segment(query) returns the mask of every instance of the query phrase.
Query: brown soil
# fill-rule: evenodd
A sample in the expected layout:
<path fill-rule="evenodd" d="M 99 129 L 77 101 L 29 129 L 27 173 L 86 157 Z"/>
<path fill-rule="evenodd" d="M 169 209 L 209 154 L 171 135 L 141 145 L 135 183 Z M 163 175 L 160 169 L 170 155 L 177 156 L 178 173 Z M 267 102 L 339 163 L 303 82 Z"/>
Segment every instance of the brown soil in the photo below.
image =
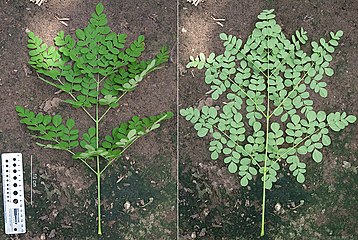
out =
<path fill-rule="evenodd" d="M 73 35 L 76 29 L 85 27 L 98 1 L 58 0 L 50 0 L 39 7 L 27 1 L 18 0 L 14 1 L 0 0 L 0 69 L 0 101 L 2 105 L 2 116 L 0 122 L 0 152 L 22 152 L 24 160 L 26 201 L 30 202 L 30 155 L 34 156 L 34 173 L 38 175 L 37 186 L 34 191 L 34 205 L 27 204 L 27 233 L 16 239 L 38 239 L 42 237 L 56 239 L 97 239 L 96 206 L 95 200 L 96 188 L 93 175 L 79 163 L 72 160 L 68 154 L 59 151 L 43 149 L 37 146 L 26 128 L 20 125 L 15 110 L 16 105 L 25 106 L 37 112 L 56 113 L 76 119 L 81 131 L 87 128 L 91 123 L 83 112 L 60 102 L 68 97 L 62 94 L 55 95 L 56 90 L 37 79 L 34 71 L 28 67 L 27 38 L 26 30 L 31 30 L 48 44 L 53 45 L 52 38 L 61 30 Z M 136 142 L 114 169 L 108 171 L 102 185 L 104 198 L 103 202 L 104 234 L 102 239 L 174 239 L 176 235 L 176 199 L 175 195 L 176 157 L 176 121 L 173 119 L 163 124 L 161 128 Z M 171 59 L 176 59 L 176 7 L 174 1 L 156 1 L 146 2 L 136 1 L 104 1 L 105 11 L 110 26 L 114 32 L 128 34 L 129 42 L 142 33 L 146 38 L 146 50 L 143 58 L 152 58 L 164 44 L 171 50 Z M 153 73 L 142 82 L 138 89 L 125 97 L 117 111 L 112 111 L 102 124 L 103 128 L 101 134 L 106 134 L 119 123 L 137 114 L 141 117 L 153 115 L 166 111 L 176 111 L 176 63 L 171 61 L 161 69 Z M 125 212 L 122 205 L 130 199 L 132 212 Z M 66 27 L 55 18 L 71 18 Z M 155 195 L 154 201 L 145 208 L 139 206 L 148 202 L 148 198 Z M 136 182 L 142 189 L 130 190 Z M 148 170 L 152 164 L 157 164 L 159 168 Z M 0 239 L 7 239 L 1 230 Z M 116 183 L 119 177 L 123 177 L 121 182 Z M 136 232 L 142 231 L 140 238 Z M 157 232 L 149 231 L 156 227 Z M 148 221 L 139 223 L 140 219 Z"/>

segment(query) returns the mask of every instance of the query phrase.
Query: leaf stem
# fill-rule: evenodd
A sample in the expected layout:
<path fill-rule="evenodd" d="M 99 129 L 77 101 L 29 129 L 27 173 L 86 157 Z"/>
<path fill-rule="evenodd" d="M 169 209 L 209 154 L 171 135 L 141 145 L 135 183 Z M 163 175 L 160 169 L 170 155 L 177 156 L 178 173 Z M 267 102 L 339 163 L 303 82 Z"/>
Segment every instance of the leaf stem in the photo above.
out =
<path fill-rule="evenodd" d="M 100 163 L 98 154 L 96 157 L 97 159 L 97 190 L 97 194 L 98 214 L 98 235 L 102 235 L 101 222 L 101 175 L 99 171 L 100 169 Z"/>
<path fill-rule="evenodd" d="M 86 114 L 94 121 L 95 121 L 95 120 L 91 114 L 83 107 L 81 107 Z M 74 95 L 73 98 L 75 99 Z M 70 95 L 72 95 L 71 93 Z"/>
<path fill-rule="evenodd" d="M 266 117 L 266 144 L 264 165 L 263 174 L 263 184 L 262 203 L 261 229 L 261 233 L 260 236 L 264 236 L 265 232 L 264 228 L 265 222 L 265 208 L 266 190 L 266 175 L 267 169 L 268 151 L 268 136 L 269 130 L 268 132 L 269 126 L 269 119 L 270 118 Z"/>
<path fill-rule="evenodd" d="M 98 213 L 98 235 L 102 235 L 101 222 L 101 180 L 100 161 L 100 157 L 98 154 L 96 157 L 97 169 L 97 173 L 96 171 L 97 177 L 97 195 Z M 98 100 L 99 96 L 97 94 L 96 109 L 96 117 L 95 121 L 96 127 L 95 125 L 96 131 L 96 149 L 100 148 L 99 147 L 99 104 Z M 101 82 L 97 81 L 97 91 L 98 93 L 100 83 Z"/>
<path fill-rule="evenodd" d="M 260 237 L 264 236 L 265 232 L 265 211 L 266 191 L 266 175 L 267 171 L 268 151 L 269 132 L 270 108 L 269 89 L 270 82 L 269 84 L 269 52 L 268 55 L 268 67 L 267 82 L 267 86 L 266 91 L 267 89 L 267 95 L 266 124 L 266 138 L 265 155 L 263 173 L 263 181 L 262 200 L 262 207 L 261 230 Z"/>
<path fill-rule="evenodd" d="M 38 74 L 37 73 L 38 78 L 44 82 L 58 89 L 60 89 L 56 84 L 47 80 L 43 78 Z"/>

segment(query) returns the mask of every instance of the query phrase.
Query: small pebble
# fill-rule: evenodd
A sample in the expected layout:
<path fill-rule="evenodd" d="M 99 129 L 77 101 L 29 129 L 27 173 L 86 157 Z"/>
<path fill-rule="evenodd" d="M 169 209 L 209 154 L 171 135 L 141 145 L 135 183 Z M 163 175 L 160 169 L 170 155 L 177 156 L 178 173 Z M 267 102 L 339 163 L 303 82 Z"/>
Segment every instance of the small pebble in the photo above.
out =
<path fill-rule="evenodd" d="M 275 211 L 279 212 L 280 211 L 282 207 L 280 203 L 277 203 L 275 206 Z"/>
<path fill-rule="evenodd" d="M 351 163 L 346 161 L 343 161 L 343 168 L 347 169 L 351 168 Z"/>
<path fill-rule="evenodd" d="M 206 234 L 206 228 L 204 228 L 200 231 L 199 236 L 200 237 L 204 237 Z"/>
<path fill-rule="evenodd" d="M 126 201 L 124 204 L 124 209 L 127 210 L 131 207 L 131 205 L 129 201 Z"/>
<path fill-rule="evenodd" d="M 48 237 L 50 238 L 50 239 L 55 237 L 57 235 L 55 234 L 56 232 L 54 228 L 53 231 L 52 229 Z"/>

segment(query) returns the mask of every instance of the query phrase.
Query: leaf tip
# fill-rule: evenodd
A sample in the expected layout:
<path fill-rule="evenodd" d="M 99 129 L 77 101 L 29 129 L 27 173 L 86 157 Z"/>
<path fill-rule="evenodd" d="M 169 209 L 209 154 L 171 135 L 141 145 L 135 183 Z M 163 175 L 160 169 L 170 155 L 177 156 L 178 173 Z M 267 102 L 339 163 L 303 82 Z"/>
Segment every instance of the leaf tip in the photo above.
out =
<path fill-rule="evenodd" d="M 18 113 L 23 113 L 24 111 L 24 107 L 20 106 L 16 106 L 15 109 Z"/>
<path fill-rule="evenodd" d="M 100 2 L 96 5 L 96 11 L 97 15 L 99 15 L 103 12 L 104 8 L 103 4 Z"/>

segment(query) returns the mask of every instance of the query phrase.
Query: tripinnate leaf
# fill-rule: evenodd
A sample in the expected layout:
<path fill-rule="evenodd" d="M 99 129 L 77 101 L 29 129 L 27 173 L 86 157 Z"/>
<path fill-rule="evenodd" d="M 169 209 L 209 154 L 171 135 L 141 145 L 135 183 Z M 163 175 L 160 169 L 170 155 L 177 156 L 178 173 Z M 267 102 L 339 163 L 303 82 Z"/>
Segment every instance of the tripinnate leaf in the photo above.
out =
<path fill-rule="evenodd" d="M 226 93 L 226 100 L 224 106 L 216 107 L 203 106 L 201 110 L 191 107 L 180 110 L 180 114 L 187 120 L 193 123 L 199 137 L 203 137 L 211 133 L 213 139 L 210 143 L 211 158 L 215 160 L 224 155 L 224 163 L 228 165 L 229 172 L 234 173 L 239 172 L 241 185 L 246 187 L 257 169 L 252 164 L 258 165 L 260 174 L 264 175 L 263 168 L 265 161 L 268 165 L 264 181 L 267 189 L 271 189 L 273 184 L 277 181 L 277 173 L 280 169 L 281 160 L 285 159 L 296 180 L 302 184 L 305 180 L 306 164 L 301 162 L 299 158 L 310 152 L 314 161 L 319 162 L 323 161 L 322 148 L 331 144 L 328 128 L 334 131 L 340 131 L 357 120 L 355 116 L 344 113 L 327 113 L 323 111 L 315 111 L 314 102 L 309 96 L 315 92 L 324 98 L 328 97 L 327 84 L 324 80 L 324 75 L 331 76 L 335 73 L 329 64 L 333 59 L 332 54 L 338 45 L 343 31 L 331 32 L 329 41 L 321 37 L 319 42 L 312 41 L 312 55 L 307 54 L 300 48 L 308 42 L 307 32 L 301 28 L 289 39 L 282 33 L 282 29 L 275 20 L 274 9 L 262 11 L 257 18 L 261 21 L 256 23 L 255 28 L 245 43 L 235 36 L 220 32 L 220 38 L 223 42 L 225 54 L 210 53 L 207 58 L 201 53 L 196 57 L 191 57 L 187 67 L 205 69 L 205 83 L 211 86 L 211 99 L 216 100 Z M 234 156 L 237 152 L 240 156 Z"/>
<path fill-rule="evenodd" d="M 72 94 L 72 98 L 63 101 L 70 104 L 75 108 L 89 108 L 98 103 L 99 98 L 102 105 L 107 105 L 112 108 L 118 107 L 117 102 L 109 102 L 98 97 L 100 93 L 106 96 L 111 96 L 114 98 L 129 91 L 133 91 L 149 72 L 153 71 L 169 60 L 169 52 L 167 48 L 163 47 L 153 60 L 137 60 L 145 49 L 144 36 L 140 35 L 137 39 L 126 48 L 126 34 L 114 34 L 107 25 L 107 17 L 103 13 L 104 7 L 102 3 L 96 5 L 96 12 L 89 21 L 88 26 L 82 29 L 77 29 L 75 33 L 77 40 L 61 31 L 54 39 L 55 44 L 58 48 L 44 44 L 40 38 L 33 33 L 28 34 L 28 43 L 30 59 L 29 64 L 41 75 L 40 79 L 45 82 L 58 89 L 67 93 Z M 41 76 L 48 76 L 51 80 L 46 79 Z M 104 85 L 96 86 L 103 81 Z"/>
<path fill-rule="evenodd" d="M 40 80 L 63 92 L 68 94 L 70 98 L 63 101 L 70 104 L 75 108 L 81 108 L 94 123 L 95 127 L 90 127 L 82 135 L 79 142 L 79 131 L 75 128 L 75 120 L 69 117 L 65 122 L 59 114 L 53 116 L 40 113 L 37 114 L 20 106 L 15 107 L 21 123 L 26 124 L 28 129 L 34 133 L 33 137 L 44 142 L 37 142 L 38 146 L 65 151 L 71 154 L 73 159 L 78 159 L 96 175 L 97 181 L 98 196 L 100 196 L 101 175 L 113 162 L 121 156 L 126 149 L 140 137 L 160 127 L 161 122 L 174 116 L 172 112 L 166 112 L 159 115 L 141 119 L 135 115 L 130 122 L 123 123 L 112 131 L 112 135 L 107 135 L 100 144 L 99 134 L 100 122 L 111 109 L 119 106 L 118 101 L 128 92 L 134 90 L 147 74 L 159 68 L 160 65 L 168 61 L 170 55 L 167 47 L 162 47 L 157 55 L 151 60 L 140 60 L 142 54 L 145 49 L 144 36 L 140 35 L 126 48 L 127 34 L 115 34 L 108 25 L 107 16 L 103 13 L 104 7 L 102 3 L 98 3 L 86 27 L 75 31 L 76 39 L 60 31 L 54 39 L 55 46 L 49 46 L 32 32 L 28 32 L 29 63 L 36 72 Z M 98 234 L 101 234 L 101 222 L 98 216 Z M 106 110 L 101 111 L 100 105 L 107 105 Z M 100 216 L 100 198 L 98 197 L 98 211 Z M 211 110 L 210 114 L 214 117 L 215 112 Z M 205 62 L 205 56 L 200 56 Z M 94 105 L 95 109 L 89 110 Z M 95 164 L 90 160 L 95 160 Z M 77 148 L 80 144 L 81 148 Z"/>

